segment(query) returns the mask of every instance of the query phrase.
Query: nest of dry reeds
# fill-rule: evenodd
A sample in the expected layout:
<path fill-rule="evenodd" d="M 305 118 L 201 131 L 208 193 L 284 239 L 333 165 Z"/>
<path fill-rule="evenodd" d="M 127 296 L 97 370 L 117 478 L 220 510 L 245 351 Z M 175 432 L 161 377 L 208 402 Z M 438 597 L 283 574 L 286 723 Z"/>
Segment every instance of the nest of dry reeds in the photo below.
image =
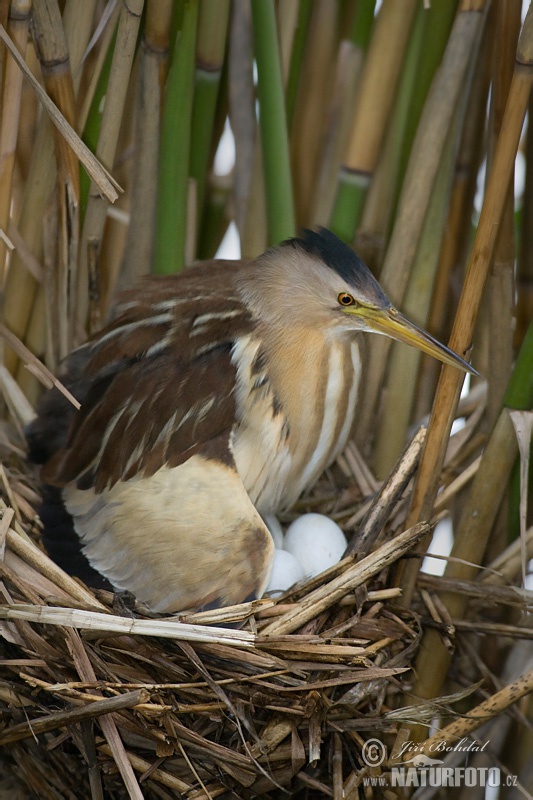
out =
<path fill-rule="evenodd" d="M 403 604 L 396 578 L 405 558 L 417 558 L 417 546 L 431 527 L 422 523 L 404 531 L 412 475 L 425 433 L 422 427 L 387 480 L 378 490 L 353 444 L 302 504 L 336 517 L 351 537 L 348 555 L 337 565 L 279 597 L 219 610 L 155 620 L 138 608 L 132 598 L 91 591 L 61 571 L 39 548 L 36 483 L 23 459 L 20 440 L 6 426 L 3 438 L 1 561 L 3 605 L 0 611 L 3 642 L 0 681 L 3 797 L 76 798 L 194 798 L 279 796 L 353 798 L 382 791 L 375 780 L 387 780 L 388 771 L 412 753 L 393 756 L 407 730 L 421 729 L 422 750 L 443 741 L 449 746 L 467 736 L 489 739 L 501 728 L 525 723 L 517 708 L 503 718 L 498 715 L 533 687 L 531 672 L 517 682 L 510 681 L 526 667 L 528 657 L 513 640 L 529 641 L 533 636 L 529 623 L 503 624 L 501 608 L 516 614 L 525 599 L 486 571 L 480 582 L 452 581 L 420 573 L 412 608 Z M 448 674 L 454 693 L 428 702 L 413 694 L 414 668 L 424 631 L 435 630 L 451 655 Z M 485 700 L 499 685 L 485 662 L 488 642 L 502 649 L 502 638 L 513 663 L 508 687 Z M 471 600 L 464 618 L 451 621 L 439 596 L 443 590 L 457 592 Z M 459 468 L 468 449 L 465 434 L 452 462 L 456 475 L 446 491 L 452 495 L 466 478 Z M 510 578 L 519 566 L 515 546 L 499 561 L 498 575 Z M 382 763 L 374 763 L 366 741 L 378 739 L 385 748 Z M 429 724 L 438 717 L 443 728 L 429 739 Z"/>

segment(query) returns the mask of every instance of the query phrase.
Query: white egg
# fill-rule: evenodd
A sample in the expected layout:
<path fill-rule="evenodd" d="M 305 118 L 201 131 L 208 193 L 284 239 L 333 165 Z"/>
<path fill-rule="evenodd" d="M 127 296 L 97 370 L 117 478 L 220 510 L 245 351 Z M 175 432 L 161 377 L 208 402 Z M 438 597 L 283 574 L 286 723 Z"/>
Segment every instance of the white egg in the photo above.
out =
<path fill-rule="evenodd" d="M 309 513 L 300 517 L 291 524 L 287 530 L 284 541 L 284 549 L 293 555 L 300 563 L 306 577 L 313 577 L 323 571 L 337 563 L 342 557 L 347 545 L 346 537 L 340 527 L 331 519 L 321 514 Z"/>
<path fill-rule="evenodd" d="M 273 567 L 270 579 L 265 593 L 275 596 L 281 593 L 303 578 L 304 574 L 302 567 L 294 556 L 285 550 L 279 549 L 275 549 Z"/>
<path fill-rule="evenodd" d="M 264 518 L 264 521 L 272 537 L 274 544 L 277 549 L 283 549 L 283 530 L 276 516 L 272 515 L 269 515 Z"/>

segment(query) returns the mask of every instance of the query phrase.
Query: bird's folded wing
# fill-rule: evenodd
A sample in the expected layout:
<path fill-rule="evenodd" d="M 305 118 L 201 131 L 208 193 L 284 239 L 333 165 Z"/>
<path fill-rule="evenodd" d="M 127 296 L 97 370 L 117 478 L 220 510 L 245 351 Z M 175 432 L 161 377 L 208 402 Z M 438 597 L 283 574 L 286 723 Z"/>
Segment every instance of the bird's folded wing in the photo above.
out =
<path fill-rule="evenodd" d="M 235 421 L 235 368 L 232 362 L 232 351 L 235 341 L 250 330 L 250 318 L 228 279 L 225 291 L 211 283 L 209 269 L 204 267 L 195 276 L 149 279 L 138 289 L 125 295 L 113 322 L 68 358 L 63 380 L 81 402 L 80 412 L 68 407 L 55 389 L 44 398 L 38 419 L 30 428 L 28 438 L 35 460 L 44 464 L 42 477 L 45 482 L 59 486 L 74 482 L 82 489 L 93 488 L 98 492 L 137 474 L 152 475 L 163 465 L 178 466 L 221 433 L 230 431 Z M 213 277 L 220 282 L 220 274 L 216 271 Z"/>

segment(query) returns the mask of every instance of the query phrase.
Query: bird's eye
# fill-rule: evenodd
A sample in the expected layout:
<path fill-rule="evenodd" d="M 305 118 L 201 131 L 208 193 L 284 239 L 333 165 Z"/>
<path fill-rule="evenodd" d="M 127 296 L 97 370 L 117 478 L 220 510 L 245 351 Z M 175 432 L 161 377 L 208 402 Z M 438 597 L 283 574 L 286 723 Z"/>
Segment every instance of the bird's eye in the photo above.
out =
<path fill-rule="evenodd" d="M 346 292 L 341 292 L 338 296 L 338 302 L 343 306 L 351 306 L 356 304 L 354 297 L 350 294 Z"/>

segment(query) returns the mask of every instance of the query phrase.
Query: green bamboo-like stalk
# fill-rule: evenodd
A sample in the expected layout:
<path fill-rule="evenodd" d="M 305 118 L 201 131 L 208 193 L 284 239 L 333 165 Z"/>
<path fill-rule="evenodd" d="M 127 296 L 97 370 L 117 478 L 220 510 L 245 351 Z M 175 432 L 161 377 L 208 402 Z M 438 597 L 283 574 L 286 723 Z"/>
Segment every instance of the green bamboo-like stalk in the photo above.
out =
<path fill-rule="evenodd" d="M 116 39 L 116 32 L 115 32 L 102 64 L 102 68 L 96 85 L 94 94 L 83 131 L 82 139 L 92 152 L 96 152 L 100 133 L 104 102 L 106 96 Z M 83 223 L 87 206 L 91 181 L 85 170 L 80 167 L 80 217 Z"/>
<path fill-rule="evenodd" d="M 202 234 L 198 246 L 198 258 L 203 259 L 209 259 L 214 258 L 227 229 L 230 220 L 227 209 L 231 193 L 231 183 L 227 176 L 214 176 L 210 178 L 205 200 L 202 230 Z"/>
<path fill-rule="evenodd" d="M 254 45 L 258 77 L 258 86 L 260 109 L 260 121 L 266 196 L 269 244 L 275 244 L 295 234 L 295 219 L 284 96 L 276 25 L 275 10 L 273 0 L 252 0 L 252 17 L 254 36 Z"/>
<path fill-rule="evenodd" d="M 202 0 L 200 5 L 196 49 L 196 71 L 191 133 L 190 175 L 196 182 L 197 209 L 199 221 L 203 205 L 206 176 L 210 157 L 213 127 L 226 44 L 229 14 L 229 0 Z"/>
<path fill-rule="evenodd" d="M 359 0 L 356 4 L 355 10 L 350 33 L 350 39 L 355 47 L 363 52 L 367 51 L 370 40 L 374 19 L 376 0 Z"/>
<path fill-rule="evenodd" d="M 416 0 L 406 0 L 400 5 L 391 0 L 384 0 L 375 24 L 362 76 L 356 112 L 346 155 L 340 172 L 337 194 L 330 222 L 331 229 L 347 242 L 352 242 L 360 219 L 368 187 L 377 164 L 386 128 L 388 115 L 392 106 L 415 10 L 417 6 Z"/>
<path fill-rule="evenodd" d="M 290 67 L 286 90 L 286 112 L 289 128 L 292 127 L 299 81 L 301 77 L 303 61 L 308 30 L 313 9 L 313 5 L 312 0 L 300 0 L 298 19 L 292 47 Z"/>
<path fill-rule="evenodd" d="M 121 6 L 115 45 L 96 150 L 96 155 L 108 168 L 112 168 L 117 148 L 139 31 L 144 0 L 132 0 Z M 81 330 L 85 328 L 91 303 L 96 304 L 101 286 L 105 286 L 107 278 L 97 277 L 102 241 L 109 203 L 101 194 L 93 181 L 91 183 L 80 243 L 78 295 L 77 300 L 77 319 Z M 89 282 L 97 285 L 93 289 L 94 299 L 89 297 Z"/>
<path fill-rule="evenodd" d="M 316 183 L 313 212 L 313 221 L 317 224 L 327 225 L 332 212 L 337 184 L 338 174 L 347 145 L 350 126 L 364 61 L 370 38 L 374 18 L 375 0 L 363 0 L 356 5 L 354 17 L 348 38 L 339 43 L 335 68 L 335 73 L 329 106 L 326 136 L 323 144 L 319 176 Z"/>
<path fill-rule="evenodd" d="M 406 171 L 410 153 L 426 98 L 436 71 L 442 59 L 449 37 L 459 0 L 434 0 L 428 8 L 421 6 L 418 13 L 422 18 L 422 40 L 417 59 L 417 66 L 414 72 L 412 88 L 398 162 L 398 186 L 396 194 L 398 200 L 399 192 Z"/>
<path fill-rule="evenodd" d="M 199 0 L 186 0 L 183 13 L 182 28 L 177 38 L 168 77 L 162 124 L 156 228 L 156 239 L 154 257 L 154 272 L 162 274 L 179 271 L 185 264 L 189 164 L 191 131 L 190 124 L 193 103 L 194 81 L 194 62 L 199 4 Z"/>

